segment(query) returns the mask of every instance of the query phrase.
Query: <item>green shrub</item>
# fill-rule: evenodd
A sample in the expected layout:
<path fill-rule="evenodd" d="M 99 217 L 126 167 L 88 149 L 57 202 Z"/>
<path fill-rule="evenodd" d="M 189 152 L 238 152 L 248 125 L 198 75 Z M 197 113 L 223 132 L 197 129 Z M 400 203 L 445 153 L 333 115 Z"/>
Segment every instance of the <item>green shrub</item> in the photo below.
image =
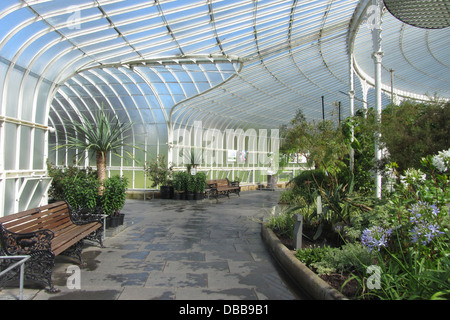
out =
<path fill-rule="evenodd" d="M 294 214 L 295 210 L 288 209 L 290 210 L 283 210 L 280 212 L 275 212 L 269 219 L 267 226 L 276 234 L 280 237 L 292 239 L 293 235 L 293 231 L 296 221 Z"/>
<path fill-rule="evenodd" d="M 173 174 L 173 185 L 175 190 L 180 192 L 184 192 L 187 191 L 187 187 L 189 179 L 190 179 L 190 175 L 188 172 L 184 171 L 178 171 Z"/>
<path fill-rule="evenodd" d="M 315 269 L 318 274 L 342 273 L 345 272 L 349 273 L 354 272 L 360 273 L 365 272 L 367 266 L 371 264 L 372 256 L 365 247 L 358 243 L 353 244 L 346 244 L 339 248 L 332 248 L 327 246 L 314 248 L 301 249 L 296 251 L 296 257 L 308 267 Z"/>
<path fill-rule="evenodd" d="M 205 191 L 206 187 L 206 180 L 207 176 L 205 172 L 197 172 L 194 176 L 195 188 L 195 192 L 196 192 L 200 193 Z"/>
<path fill-rule="evenodd" d="M 98 180 L 96 176 L 80 174 L 72 176 L 70 174 L 61 181 L 62 189 L 63 199 L 67 201 L 72 208 L 77 211 L 84 209 L 92 210 L 96 208 L 98 204 L 98 190 L 99 184 Z"/>
<path fill-rule="evenodd" d="M 293 187 L 292 192 L 301 197 L 305 200 L 306 204 L 310 205 L 314 203 L 317 197 L 320 193 L 319 192 L 320 187 L 326 187 L 330 182 L 330 180 L 323 170 L 305 170 L 291 180 L 289 183 Z"/>
<path fill-rule="evenodd" d="M 164 186 L 168 186 L 172 183 L 172 179 L 173 169 L 172 165 L 168 166 L 167 160 L 163 154 L 159 154 L 156 159 L 152 159 L 145 164 L 144 169 L 145 173 L 149 178 L 151 182 L 151 187 Z"/>
<path fill-rule="evenodd" d="M 65 200 L 76 211 L 86 211 L 91 212 L 96 211 L 100 211 L 106 214 L 113 214 L 121 210 L 126 200 L 127 179 L 124 177 L 115 176 L 108 178 L 104 181 L 104 190 L 103 195 L 98 195 L 98 190 L 99 184 L 96 172 L 90 168 L 86 169 L 81 169 L 76 167 L 60 168 L 49 165 L 48 166 L 49 175 L 53 178 L 51 187 L 49 191 L 49 195 L 54 201 Z"/>
<path fill-rule="evenodd" d="M 101 205 L 104 214 L 112 215 L 118 213 L 123 207 L 125 203 L 126 197 L 126 191 L 128 182 L 126 178 L 116 175 L 105 180 L 104 185 L 104 190 L 103 194 L 100 198 L 99 204 Z"/>
<path fill-rule="evenodd" d="M 319 262 L 323 260 L 326 254 L 331 248 L 327 246 L 323 247 L 307 248 L 297 250 L 295 254 L 296 258 L 303 263 L 308 267 L 312 267 L 312 265 Z"/>
<path fill-rule="evenodd" d="M 287 204 L 293 206 L 306 206 L 306 202 L 303 197 L 299 194 L 295 192 L 294 188 L 289 188 L 280 193 L 280 198 L 279 203 L 283 204 Z"/>
<path fill-rule="evenodd" d="M 332 248 L 325 253 L 322 260 L 312 264 L 312 266 L 316 268 L 318 274 L 331 273 L 341 273 L 345 272 L 350 273 L 354 272 L 360 274 L 365 273 L 367 266 L 371 265 L 373 257 L 371 253 L 363 246 L 359 243 L 350 244 L 350 243 L 338 248 Z"/>
<path fill-rule="evenodd" d="M 385 108 L 382 115 L 381 138 L 382 142 L 388 150 L 388 162 L 396 162 L 401 172 L 409 168 L 415 168 L 417 169 L 421 167 L 421 159 L 426 156 L 449 148 L 449 140 L 450 132 L 449 128 L 450 118 L 450 102 L 440 103 L 435 102 L 427 103 L 422 103 L 410 101 L 404 101 L 400 106 L 391 105 Z"/>
<path fill-rule="evenodd" d="M 88 177 L 88 179 L 93 179 L 97 177 L 96 171 L 89 167 L 87 168 L 79 168 L 74 166 L 64 167 L 62 168 L 55 166 L 49 162 L 47 162 L 48 175 L 52 178 L 52 182 L 50 187 L 48 193 L 49 198 L 55 201 L 64 200 L 65 198 L 64 188 L 69 184 L 71 180 L 74 180 L 78 177 Z"/>

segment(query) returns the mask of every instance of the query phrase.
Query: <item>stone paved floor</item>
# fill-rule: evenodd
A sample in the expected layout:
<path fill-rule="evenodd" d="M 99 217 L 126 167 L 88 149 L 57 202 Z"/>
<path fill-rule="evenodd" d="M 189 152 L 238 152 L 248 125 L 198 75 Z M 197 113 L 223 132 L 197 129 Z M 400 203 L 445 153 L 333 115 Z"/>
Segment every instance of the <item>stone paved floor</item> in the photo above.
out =
<path fill-rule="evenodd" d="M 260 223 L 276 203 L 280 193 L 269 191 L 252 191 L 241 193 L 241 197 L 233 196 L 216 200 L 191 201 L 181 200 L 128 200 L 122 212 L 126 214 L 127 228 L 116 235 L 105 240 L 105 249 L 89 244 L 82 254 L 88 266 L 80 270 L 80 289 L 71 289 L 67 286 L 76 282 L 67 281 L 71 275 L 67 269 L 75 263 L 67 257 L 58 257 L 53 276 L 55 286 L 62 291 L 56 294 L 49 294 L 38 288 L 25 288 L 25 299 L 44 300 L 60 299 L 71 300 L 77 299 L 136 300 L 148 299 L 179 300 L 208 300 L 225 299 L 248 300 L 270 299 L 283 300 L 303 299 L 301 295 L 289 286 L 289 282 L 267 251 L 260 234 Z M 5 288 L 0 293 L 0 299 L 16 298 L 18 290 L 14 288 Z"/>

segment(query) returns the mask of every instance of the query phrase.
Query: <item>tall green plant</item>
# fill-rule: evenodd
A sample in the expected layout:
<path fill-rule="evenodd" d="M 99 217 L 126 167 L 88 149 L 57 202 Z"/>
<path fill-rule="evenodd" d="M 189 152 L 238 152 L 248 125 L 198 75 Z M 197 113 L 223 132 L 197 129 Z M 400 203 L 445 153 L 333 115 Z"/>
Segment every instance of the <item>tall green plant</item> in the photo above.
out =
<path fill-rule="evenodd" d="M 377 130 L 378 123 L 376 120 L 376 116 L 372 109 L 362 112 L 357 112 L 355 116 L 345 119 L 341 124 L 341 129 L 343 133 L 345 142 L 349 148 L 353 149 L 353 170 L 344 170 L 340 175 L 341 181 L 345 177 L 348 181 L 352 175 L 353 176 L 354 184 L 354 190 L 365 195 L 369 195 L 373 194 L 374 182 L 373 172 L 376 164 L 374 157 L 375 138 L 374 134 Z M 350 153 L 348 156 L 348 162 L 350 165 Z"/>
<path fill-rule="evenodd" d="M 123 207 L 125 203 L 126 197 L 126 192 L 128 181 L 126 177 L 121 177 L 117 175 L 109 178 L 105 180 L 104 186 L 105 188 L 103 194 L 100 198 L 100 203 L 102 207 L 104 214 L 113 215 L 118 213 Z"/>
<path fill-rule="evenodd" d="M 176 191 L 181 192 L 185 191 L 185 189 L 183 179 L 183 172 L 179 171 L 173 174 L 173 186 Z"/>
<path fill-rule="evenodd" d="M 153 159 L 147 162 L 144 168 L 145 172 L 150 179 L 153 187 L 162 186 L 167 186 L 171 183 L 173 172 L 172 166 L 168 166 L 167 160 L 163 154 L 159 154 L 156 159 Z"/>
<path fill-rule="evenodd" d="M 368 249 L 377 253 L 377 264 L 381 270 L 381 278 L 380 289 L 368 293 L 382 299 L 433 299 L 450 298 L 449 264 L 450 240 L 450 221 L 448 204 L 450 199 L 449 184 L 450 150 L 445 150 L 433 156 L 428 156 L 421 161 L 422 165 L 421 169 L 408 169 L 399 178 L 394 187 L 394 192 L 385 194 L 388 200 L 386 204 L 390 215 L 389 222 L 382 225 L 372 225 L 362 231 L 361 241 Z M 380 209 L 375 207 L 375 211 Z"/>
<path fill-rule="evenodd" d="M 345 157 L 349 152 L 349 149 L 345 142 L 342 130 L 331 121 L 326 120 L 317 122 L 308 122 L 300 109 L 289 125 L 282 127 L 281 134 L 283 140 L 279 151 L 284 154 L 297 153 L 302 153 L 307 155 L 307 160 L 310 165 L 314 165 L 316 169 L 325 167 L 333 173 L 339 171 L 346 165 L 343 161 Z"/>
<path fill-rule="evenodd" d="M 405 101 L 400 106 L 391 105 L 383 110 L 381 132 L 382 133 L 381 140 L 389 152 L 387 162 L 397 162 L 400 172 L 410 168 L 418 169 L 421 165 L 421 158 L 426 156 L 448 148 L 450 145 L 450 107 L 450 102 L 442 102 L 420 103 L 409 101 Z"/>
<path fill-rule="evenodd" d="M 62 191 L 64 199 L 66 200 L 73 209 L 77 211 L 86 209 L 90 211 L 95 209 L 98 204 L 98 191 L 99 183 L 96 177 L 91 176 L 93 175 L 80 174 L 78 175 L 69 175 L 62 180 Z"/>
<path fill-rule="evenodd" d="M 97 169 L 98 179 L 100 183 L 98 191 L 100 195 L 104 189 L 103 183 L 107 177 L 106 168 L 108 152 L 112 152 L 116 156 L 123 157 L 120 153 L 122 147 L 129 146 L 136 149 L 136 146 L 132 146 L 127 143 L 128 136 L 127 133 L 132 128 L 132 123 L 120 122 L 117 117 L 111 117 L 107 115 L 103 107 L 95 113 L 93 121 L 89 120 L 83 113 L 80 122 L 72 122 L 66 126 L 73 126 L 74 130 L 73 135 L 69 130 L 68 142 L 57 148 L 68 148 L 78 150 L 78 155 L 82 158 L 91 151 L 96 154 Z M 130 153 L 124 150 L 129 157 L 133 157 Z"/>
<path fill-rule="evenodd" d="M 62 167 L 58 167 L 47 161 L 47 169 L 48 175 L 52 178 L 52 182 L 48 192 L 49 198 L 56 201 L 65 199 L 65 193 L 64 189 L 68 181 L 75 179 L 75 177 L 86 177 L 96 179 L 98 173 L 90 167 L 86 168 L 81 168 L 74 166 Z"/>
<path fill-rule="evenodd" d="M 194 177 L 195 183 L 195 192 L 200 193 L 204 192 L 206 188 L 206 173 L 202 172 L 197 172 Z"/>

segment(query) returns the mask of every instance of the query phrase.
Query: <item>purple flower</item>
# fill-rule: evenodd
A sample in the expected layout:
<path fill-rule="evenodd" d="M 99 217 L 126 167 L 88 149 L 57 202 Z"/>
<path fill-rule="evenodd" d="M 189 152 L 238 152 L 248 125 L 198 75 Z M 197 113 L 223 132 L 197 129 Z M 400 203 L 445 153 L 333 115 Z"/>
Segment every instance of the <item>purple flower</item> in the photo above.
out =
<path fill-rule="evenodd" d="M 380 251 L 381 247 L 387 247 L 387 244 L 392 231 L 391 229 L 386 230 L 379 226 L 373 226 L 375 227 L 365 229 L 362 234 L 361 241 L 363 245 L 367 247 L 370 253 L 374 249 Z"/>
<path fill-rule="evenodd" d="M 418 223 L 412 228 L 411 233 L 411 239 L 412 243 L 416 243 L 420 242 L 422 245 L 426 245 L 431 242 L 432 239 L 439 236 L 440 235 L 445 233 L 439 230 L 439 226 L 437 224 L 425 223 Z"/>
<path fill-rule="evenodd" d="M 418 203 L 413 205 L 409 211 L 411 212 L 410 223 L 414 224 L 410 231 L 411 237 L 411 243 L 420 243 L 423 245 L 430 243 L 432 239 L 444 233 L 439 230 L 439 225 L 433 223 L 429 220 L 435 221 L 438 216 L 440 212 L 439 208 L 435 205 L 430 205 L 425 202 L 418 201 Z"/>

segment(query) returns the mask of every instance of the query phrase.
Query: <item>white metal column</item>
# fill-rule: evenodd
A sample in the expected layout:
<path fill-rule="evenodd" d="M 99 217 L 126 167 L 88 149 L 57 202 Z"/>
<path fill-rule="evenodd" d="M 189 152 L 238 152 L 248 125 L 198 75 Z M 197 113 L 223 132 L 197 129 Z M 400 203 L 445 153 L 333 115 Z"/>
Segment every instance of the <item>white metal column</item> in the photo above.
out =
<path fill-rule="evenodd" d="M 380 0 L 373 0 L 369 9 L 371 13 L 369 17 L 371 25 L 373 48 L 373 52 L 372 57 L 374 61 L 375 81 L 375 93 L 376 103 L 377 121 L 381 121 L 382 99 L 381 88 L 382 90 L 381 76 L 382 60 L 383 54 L 381 46 L 382 39 L 381 34 L 382 30 L 381 26 L 382 22 L 382 14 L 383 2 Z M 380 171 L 377 168 L 375 175 L 375 196 L 381 199 L 382 177 Z M 380 133 L 375 131 L 375 160 L 378 162 L 382 157 L 382 151 L 380 147 Z"/>

